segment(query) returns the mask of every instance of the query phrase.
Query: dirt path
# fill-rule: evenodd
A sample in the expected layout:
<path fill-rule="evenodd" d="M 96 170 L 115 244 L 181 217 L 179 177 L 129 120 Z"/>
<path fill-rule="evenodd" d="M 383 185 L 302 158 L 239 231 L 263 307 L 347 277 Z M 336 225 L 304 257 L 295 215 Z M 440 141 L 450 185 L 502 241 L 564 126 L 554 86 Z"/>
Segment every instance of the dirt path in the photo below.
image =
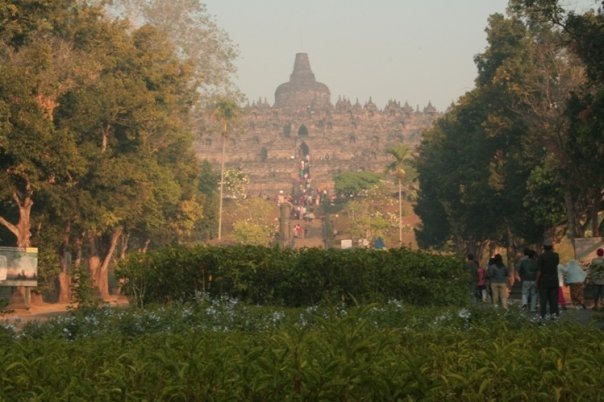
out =
<path fill-rule="evenodd" d="M 9 313 L 0 314 L 0 323 L 5 323 L 12 324 L 19 327 L 24 325 L 32 321 L 45 321 L 50 318 L 64 314 L 76 306 L 72 303 L 32 303 L 28 309 L 21 308 L 10 310 L 10 306 L 8 307 Z M 123 296 L 111 296 L 104 301 L 111 307 L 124 306 L 128 306 L 128 300 Z"/>

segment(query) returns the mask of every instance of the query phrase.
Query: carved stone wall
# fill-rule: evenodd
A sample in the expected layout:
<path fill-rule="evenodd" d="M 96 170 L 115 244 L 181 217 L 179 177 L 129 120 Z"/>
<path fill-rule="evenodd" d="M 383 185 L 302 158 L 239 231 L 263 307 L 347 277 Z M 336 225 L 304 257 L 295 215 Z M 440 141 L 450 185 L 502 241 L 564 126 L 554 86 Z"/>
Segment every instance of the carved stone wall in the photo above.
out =
<path fill-rule="evenodd" d="M 297 182 L 299 162 L 307 153 L 310 157 L 312 187 L 319 189 L 332 190 L 334 176 L 343 171 L 367 170 L 381 172 L 391 160 L 385 153 L 386 149 L 398 143 L 406 143 L 413 147 L 419 142 L 422 131 L 430 126 L 440 115 L 430 103 L 421 111 L 411 108 L 406 102 L 403 107 L 397 101 L 390 101 L 382 111 L 370 100 L 363 105 L 357 101 L 354 105 L 348 99 L 339 99 L 334 106 L 330 103 L 329 90 L 325 85 L 315 81 L 307 55 L 298 53 L 290 81 L 279 86 L 275 95 L 275 105 L 271 107 L 266 101 L 258 101 L 246 106 L 242 117 L 243 132 L 230 138 L 227 144 L 225 164 L 227 168 L 240 168 L 249 176 L 248 194 L 274 196 L 281 190 L 289 192 Z M 205 132 L 197 145 L 198 157 L 211 161 L 218 167 L 220 163 L 221 139 L 219 132 Z"/>

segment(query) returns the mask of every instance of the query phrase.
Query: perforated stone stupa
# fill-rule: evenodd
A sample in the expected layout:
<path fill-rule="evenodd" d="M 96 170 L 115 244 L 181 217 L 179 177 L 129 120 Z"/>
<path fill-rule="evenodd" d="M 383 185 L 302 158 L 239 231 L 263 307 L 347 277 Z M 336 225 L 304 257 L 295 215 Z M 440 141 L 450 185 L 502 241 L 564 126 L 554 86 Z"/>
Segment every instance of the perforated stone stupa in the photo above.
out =
<path fill-rule="evenodd" d="M 301 158 L 311 163 L 311 182 L 316 189 L 332 191 L 334 177 L 341 172 L 364 170 L 382 172 L 391 159 L 384 151 L 398 143 L 406 143 L 413 147 L 419 143 L 422 131 L 430 127 L 440 114 L 430 103 L 420 110 L 419 106 L 413 108 L 406 101 L 402 106 L 397 100 L 390 100 L 382 110 L 370 99 L 363 103 L 339 97 L 335 104 L 331 104 L 329 87 L 315 80 L 307 53 L 298 53 L 295 58 L 294 67 L 289 81 L 278 86 L 275 92 L 275 103 L 271 106 L 264 98 L 248 104 L 243 108 L 242 125 L 244 131 L 230 136 L 226 149 L 226 169 L 238 168 L 247 174 L 249 179 L 247 190 L 250 195 L 276 196 L 281 191 L 289 192 L 298 185 L 298 168 Z M 218 170 L 220 165 L 221 145 L 220 131 L 208 131 L 203 133 L 197 145 L 198 157 L 212 161 Z"/>

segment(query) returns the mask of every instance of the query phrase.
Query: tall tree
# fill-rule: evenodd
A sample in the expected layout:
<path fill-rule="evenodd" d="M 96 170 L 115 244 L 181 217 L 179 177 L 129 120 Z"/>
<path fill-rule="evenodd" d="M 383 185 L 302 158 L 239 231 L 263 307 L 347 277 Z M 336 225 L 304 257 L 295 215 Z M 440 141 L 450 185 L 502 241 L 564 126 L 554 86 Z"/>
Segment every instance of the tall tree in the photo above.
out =
<path fill-rule="evenodd" d="M 601 236 L 604 231 L 604 220 L 599 218 L 600 214 L 604 209 L 604 169 L 594 169 L 594 166 L 602 166 L 604 162 L 604 141 L 602 141 L 602 132 L 604 132 L 604 1 L 596 13 L 590 12 L 580 15 L 569 13 L 565 21 L 565 26 L 569 38 L 570 48 L 581 60 L 585 66 L 587 74 L 587 79 L 584 85 L 574 93 L 569 103 L 568 114 L 570 118 L 570 129 L 566 144 L 573 159 L 585 196 L 585 226 L 590 225 L 592 236 Z"/>
<path fill-rule="evenodd" d="M 213 103 L 211 114 L 212 118 L 221 124 L 221 160 L 220 171 L 219 194 L 218 227 L 218 240 L 220 241 L 222 237 L 222 215 L 224 192 L 225 168 L 224 170 L 226 145 L 227 141 L 233 121 L 237 118 L 240 112 L 236 101 L 230 98 L 220 98 Z"/>
<path fill-rule="evenodd" d="M 188 221 L 200 219 L 202 210 L 197 194 L 198 167 L 191 148 L 192 134 L 190 113 L 196 97 L 196 87 L 190 66 L 176 58 L 172 48 L 164 35 L 151 27 L 143 27 L 129 34 L 118 24 L 104 29 L 105 43 L 94 50 L 104 66 L 96 84 L 66 94 L 64 101 L 65 107 L 60 114 L 60 124 L 78 128 L 80 148 L 87 151 L 88 171 L 79 188 L 89 201 L 82 208 L 82 223 L 86 231 L 89 245 L 89 266 L 92 276 L 103 296 L 108 293 L 107 280 L 108 268 L 123 235 L 138 234 L 148 238 L 165 226 L 182 235 L 183 231 L 192 232 L 194 225 Z"/>
<path fill-rule="evenodd" d="M 158 24 L 135 27 L 106 14 L 102 8 L 106 1 L 30 0 L 0 1 L 0 202 L 3 206 L 0 225 L 15 236 L 18 246 L 32 245 L 32 235 L 58 249 L 73 244 L 75 262 L 87 258 L 92 275 L 101 294 L 107 295 L 107 271 L 112 260 L 126 251 L 130 241 L 144 248 L 151 240 L 157 244 L 192 240 L 204 212 L 206 197 L 200 194 L 200 169 L 193 150 L 195 118 L 192 112 L 199 106 L 200 91 L 207 86 L 225 87 L 232 68 L 233 51 L 229 41 L 212 21 L 198 26 L 192 42 L 201 45 L 203 34 L 207 39 L 197 52 L 187 50 L 179 37 Z M 188 8 L 181 18 L 209 18 L 199 2 L 179 2 L 178 7 Z M 189 27 L 197 23 L 185 20 Z M 210 69 L 215 75 L 206 74 Z"/>
<path fill-rule="evenodd" d="M 231 82 L 231 76 L 235 71 L 233 61 L 237 55 L 237 50 L 225 31 L 220 28 L 208 12 L 205 4 L 199 0 L 113 0 L 113 10 L 118 13 L 127 16 L 133 25 L 149 24 L 164 32 L 176 48 L 180 57 L 192 63 L 200 89 L 200 93 L 209 101 L 210 97 L 218 94 L 233 93 L 237 92 Z"/>
<path fill-rule="evenodd" d="M 396 178 L 398 187 L 399 220 L 398 224 L 399 232 L 399 246 L 402 246 L 403 238 L 403 230 L 402 215 L 403 211 L 402 204 L 402 200 L 403 182 L 407 175 L 407 171 L 410 169 L 411 152 L 408 146 L 403 144 L 399 144 L 386 150 L 387 154 L 392 156 L 394 159 L 386 168 L 386 172 L 391 174 Z"/>
<path fill-rule="evenodd" d="M 1 5 L 0 24 L 0 118 L 3 133 L 0 139 L 0 183 L 0 198 L 18 211 L 16 223 L 11 222 L 4 216 L 0 216 L 0 222 L 14 234 L 17 246 L 26 247 L 31 244 L 32 209 L 37 194 L 58 191 L 76 180 L 83 168 L 83 161 L 75 146 L 74 135 L 69 129 L 56 129 L 54 122 L 54 115 L 60 96 L 94 74 L 94 68 L 83 54 L 73 49 L 65 39 L 53 31 L 53 23 L 64 26 L 61 20 L 68 5 L 63 2 L 53 3 L 31 1 L 27 2 L 10 2 Z"/>

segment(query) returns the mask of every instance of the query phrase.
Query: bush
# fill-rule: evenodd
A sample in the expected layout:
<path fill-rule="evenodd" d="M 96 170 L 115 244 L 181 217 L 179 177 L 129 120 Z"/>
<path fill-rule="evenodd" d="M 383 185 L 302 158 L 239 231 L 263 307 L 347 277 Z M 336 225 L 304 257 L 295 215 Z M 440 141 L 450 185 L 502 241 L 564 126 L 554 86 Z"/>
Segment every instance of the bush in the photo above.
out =
<path fill-rule="evenodd" d="M 397 301 L 359 307 L 315 306 L 304 309 L 276 309 L 245 305 L 232 299 L 202 299 L 183 306 L 173 304 L 152 309 L 103 309 L 54 318 L 45 323 L 30 323 L 17 336 L 12 328 L 0 326 L 0 401 L 114 400 L 193 401 L 407 401 L 601 401 L 601 365 L 604 358 L 601 329 L 562 319 L 539 325 L 516 309 L 434 307 L 424 308 L 406 306 Z"/>
<path fill-rule="evenodd" d="M 403 249 L 384 251 L 361 249 L 344 250 L 334 249 L 323 250 L 314 248 L 297 250 L 248 246 L 225 247 L 170 247 L 146 254 L 134 254 L 121 263 L 116 272 L 122 284 L 122 291 L 139 305 L 192 300 L 198 293 L 207 293 L 213 296 L 230 296 L 247 303 L 271 305 L 298 306 L 313 305 L 325 299 L 350 303 L 381 302 L 394 299 L 409 303 L 423 305 L 460 305 L 466 302 L 466 286 L 463 264 L 459 259 Z"/>

